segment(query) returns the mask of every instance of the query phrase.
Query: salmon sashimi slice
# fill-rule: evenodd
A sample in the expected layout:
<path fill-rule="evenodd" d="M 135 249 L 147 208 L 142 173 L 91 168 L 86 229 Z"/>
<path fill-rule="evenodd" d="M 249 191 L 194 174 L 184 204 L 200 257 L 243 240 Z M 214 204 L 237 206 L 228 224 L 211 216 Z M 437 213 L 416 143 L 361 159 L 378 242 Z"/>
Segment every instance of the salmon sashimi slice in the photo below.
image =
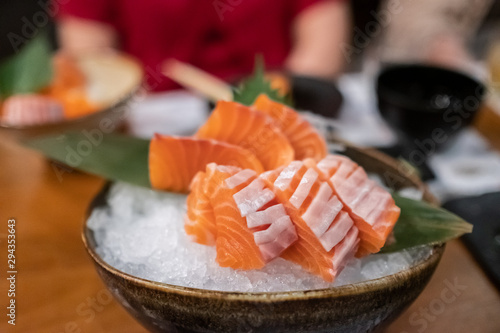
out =
<path fill-rule="evenodd" d="M 359 257 L 371 253 L 376 253 L 383 247 L 387 238 L 391 232 L 400 215 L 400 208 L 397 207 L 391 195 L 372 180 L 369 179 L 364 169 L 348 158 L 344 156 L 336 155 L 329 155 L 317 164 L 317 170 L 322 174 L 323 179 L 327 181 L 343 204 L 359 230 L 361 241 L 357 255 Z M 315 164 L 310 160 L 304 162 L 309 165 Z"/>
<path fill-rule="evenodd" d="M 348 213 L 344 211 L 343 206 L 327 182 L 320 180 L 319 173 L 313 168 L 308 168 L 303 162 L 293 161 L 278 174 L 270 172 L 266 173 L 261 177 L 276 194 L 278 201 L 283 203 L 287 213 L 291 218 L 297 230 L 298 240 L 283 252 L 281 256 L 300 265 L 311 273 L 321 276 L 326 281 L 333 281 L 356 251 L 358 246 L 358 231 Z"/>
<path fill-rule="evenodd" d="M 264 171 L 262 165 L 255 155 L 249 151 L 241 147 L 223 142 L 196 138 L 180 137 L 170 136 L 155 134 L 151 141 L 149 149 L 149 171 L 151 186 L 156 189 L 180 192 L 188 192 L 190 183 L 195 175 L 198 171 L 203 171 L 208 163 L 214 162 L 218 164 L 235 166 L 254 170 L 259 173 Z"/>
<path fill-rule="evenodd" d="M 190 186 L 191 191 L 186 200 L 187 210 L 184 227 L 187 234 L 196 242 L 205 245 L 215 245 L 216 233 L 216 223 L 214 213 L 209 199 L 204 192 L 206 175 L 205 172 L 200 171 L 194 177 Z"/>
<path fill-rule="evenodd" d="M 353 161 L 343 156 L 329 155 L 318 163 L 310 158 L 303 161 L 292 161 L 288 165 L 259 174 L 254 170 L 209 163 L 203 172 L 198 172 L 191 183 L 191 192 L 187 200 L 188 213 L 185 222 L 186 233 L 199 243 L 216 246 L 216 259 L 220 266 L 236 269 L 259 269 L 278 256 L 298 264 L 311 273 L 322 277 L 325 281 L 333 282 L 351 258 L 379 251 L 392 229 L 399 216 L 399 209 L 388 192 L 367 177 L 366 172 Z"/>
<path fill-rule="evenodd" d="M 294 110 L 280 103 L 273 101 L 265 94 L 261 94 L 255 101 L 253 105 L 255 109 L 270 116 L 275 120 L 279 127 L 288 139 L 295 151 L 295 159 L 300 160 L 307 158 L 312 158 L 318 161 L 327 156 L 327 146 L 324 139 L 309 122 L 304 119 Z"/>
<path fill-rule="evenodd" d="M 217 261 L 221 267 L 230 267 L 236 269 L 254 269 L 261 268 L 269 261 L 277 257 L 297 239 L 295 228 L 283 206 L 275 201 L 275 194 L 265 187 L 264 182 L 258 178 L 256 172 L 249 170 L 242 170 L 237 172 L 229 171 L 223 166 L 218 166 L 210 163 L 207 167 L 206 189 L 215 191 L 207 193 L 214 211 L 217 233 L 216 241 Z M 218 183 L 218 186 L 213 186 L 212 183 Z"/>
<path fill-rule="evenodd" d="M 198 138 L 209 139 L 213 139 L 240 146 L 248 150 L 256 156 L 262 163 L 265 170 L 271 170 L 283 165 L 290 163 L 294 158 L 294 150 L 287 138 L 281 131 L 272 118 L 251 108 L 235 102 L 219 101 L 206 122 L 198 131 L 195 136 Z"/>

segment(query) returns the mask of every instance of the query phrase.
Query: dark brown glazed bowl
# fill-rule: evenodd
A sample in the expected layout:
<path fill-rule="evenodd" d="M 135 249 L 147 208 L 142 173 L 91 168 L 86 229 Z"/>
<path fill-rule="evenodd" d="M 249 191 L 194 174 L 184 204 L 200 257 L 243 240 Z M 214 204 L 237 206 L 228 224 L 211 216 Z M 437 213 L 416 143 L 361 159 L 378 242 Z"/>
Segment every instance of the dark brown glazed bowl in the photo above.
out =
<path fill-rule="evenodd" d="M 116 53 L 108 54 L 76 55 L 76 62 L 87 78 L 93 101 L 101 105 L 101 109 L 90 114 L 76 118 L 63 120 L 59 122 L 40 125 L 20 126 L 14 126 L 0 123 L 0 134 L 9 139 L 20 140 L 58 133 L 88 129 L 100 129 L 106 132 L 109 128 L 118 129 L 125 119 L 125 114 L 128 105 L 139 89 L 143 79 L 143 70 L 137 61 L 127 56 Z"/>
<path fill-rule="evenodd" d="M 110 266 L 96 253 L 96 244 L 93 232 L 85 226 L 83 233 L 83 240 L 101 278 L 107 287 L 126 310 L 148 329 L 155 332 L 364 332 L 381 330 L 394 319 L 413 302 L 425 287 L 433 273 L 444 251 L 444 245 L 435 245 L 431 255 L 408 269 L 393 275 L 365 282 L 328 289 L 290 292 L 263 293 L 223 292 L 189 288 L 154 282 L 129 275 Z M 371 151 L 353 147 L 347 147 L 344 153 L 362 165 L 370 172 L 377 172 L 384 177 L 400 179 L 393 185 L 397 188 L 408 186 L 418 187 L 425 190 L 425 199 L 435 203 L 435 199 L 424 188 L 421 182 L 413 175 L 405 175 L 396 161 L 376 151 Z M 107 190 L 105 189 L 91 204 L 91 209 L 104 204 Z"/>

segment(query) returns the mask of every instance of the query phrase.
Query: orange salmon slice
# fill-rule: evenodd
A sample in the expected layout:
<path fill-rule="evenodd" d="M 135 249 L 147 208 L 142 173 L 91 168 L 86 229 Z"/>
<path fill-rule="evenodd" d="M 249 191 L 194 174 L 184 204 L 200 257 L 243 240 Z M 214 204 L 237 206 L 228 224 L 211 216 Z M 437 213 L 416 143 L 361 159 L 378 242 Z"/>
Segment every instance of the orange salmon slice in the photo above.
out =
<path fill-rule="evenodd" d="M 261 163 L 251 152 L 241 147 L 223 142 L 196 138 L 170 136 L 155 134 L 151 141 L 149 149 L 149 169 L 150 181 L 153 188 L 161 190 L 180 192 L 188 192 L 190 183 L 197 172 L 204 170 L 207 164 L 213 162 L 223 165 L 230 165 L 254 170 L 259 173 L 264 171 Z"/>
<path fill-rule="evenodd" d="M 312 125 L 303 118 L 294 110 L 280 103 L 273 101 L 265 94 L 261 94 L 255 101 L 253 105 L 255 109 L 273 118 L 279 127 L 288 139 L 295 151 L 295 160 L 301 160 L 308 158 L 312 158 L 318 161 L 327 155 L 327 146 L 325 140 L 316 130 Z"/>
<path fill-rule="evenodd" d="M 267 116 L 248 107 L 235 102 L 219 101 L 206 122 L 198 131 L 195 136 L 199 138 L 208 139 L 213 139 L 240 146 L 248 150 L 256 156 L 261 162 L 265 170 L 271 170 L 283 165 L 287 164 L 294 159 L 294 150 L 286 137 L 281 131 L 272 118 Z"/>
<path fill-rule="evenodd" d="M 354 254 L 358 246 L 358 231 L 349 215 L 343 209 L 343 205 L 326 182 L 320 180 L 318 172 L 312 168 L 308 168 L 303 162 L 294 161 L 281 171 L 273 174 L 267 173 L 262 178 L 276 194 L 279 201 L 283 203 L 287 213 L 295 224 L 298 236 L 298 240 L 283 252 L 281 256 L 300 265 L 311 273 L 321 276 L 325 281 L 333 281 L 343 268 L 345 264 Z"/>
<path fill-rule="evenodd" d="M 200 171 L 194 177 L 190 186 L 191 191 L 186 200 L 187 210 L 184 227 L 186 232 L 195 242 L 206 245 L 215 245 L 216 233 L 216 225 L 214 213 L 209 199 L 206 195 L 204 190 L 205 186 L 206 173 Z"/>
<path fill-rule="evenodd" d="M 371 253 L 375 253 L 380 251 L 398 219 L 400 214 L 400 208 L 395 203 L 389 192 L 382 188 L 368 177 L 364 169 L 348 158 L 344 156 L 336 155 L 329 155 L 317 164 L 317 168 L 336 194 L 343 204 L 359 230 L 361 243 L 357 255 L 359 257 Z M 306 161 L 307 164 L 314 164 L 310 161 Z"/>
<path fill-rule="evenodd" d="M 281 204 L 275 202 L 275 194 L 264 186 L 264 182 L 258 178 L 255 172 L 247 169 L 238 171 L 228 169 L 224 166 L 218 166 L 212 163 L 207 166 L 206 188 L 214 191 L 206 194 L 213 208 L 217 232 L 216 239 L 217 261 L 221 267 L 230 267 L 236 269 L 255 269 L 262 268 L 266 263 L 280 255 L 288 246 L 297 240 L 297 237 L 294 226 Z"/>

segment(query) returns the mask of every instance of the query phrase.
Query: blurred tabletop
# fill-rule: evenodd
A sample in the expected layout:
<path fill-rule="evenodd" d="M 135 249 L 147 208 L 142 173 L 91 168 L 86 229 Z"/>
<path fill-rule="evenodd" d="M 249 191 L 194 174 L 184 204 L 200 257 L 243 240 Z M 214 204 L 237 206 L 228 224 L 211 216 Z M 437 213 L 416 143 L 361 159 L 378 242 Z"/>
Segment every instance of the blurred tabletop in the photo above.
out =
<path fill-rule="evenodd" d="M 0 332 L 48 332 L 52 333 L 105 332 L 146 332 L 109 294 L 97 274 L 81 240 L 81 233 L 87 207 L 92 199 L 104 184 L 104 180 L 97 177 L 66 169 L 51 163 L 38 154 L 0 137 L 0 251 L 2 259 L 0 266 Z M 500 332 L 500 295 L 460 241 L 454 240 L 448 244 L 441 262 L 427 287 L 415 302 L 385 332 L 489 332 L 493 333 Z M 16 220 L 16 316 L 16 326 L 8 325 L 6 314 L 8 284 L 5 275 L 7 271 L 7 239 L 9 218 Z"/>

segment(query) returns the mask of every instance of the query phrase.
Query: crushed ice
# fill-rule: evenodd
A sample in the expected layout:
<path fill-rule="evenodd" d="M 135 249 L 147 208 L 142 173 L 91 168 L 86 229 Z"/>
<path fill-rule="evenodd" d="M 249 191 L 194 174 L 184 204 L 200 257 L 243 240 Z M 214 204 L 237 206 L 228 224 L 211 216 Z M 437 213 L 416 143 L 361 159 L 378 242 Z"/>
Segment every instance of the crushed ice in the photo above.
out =
<path fill-rule="evenodd" d="M 332 285 L 306 272 L 297 265 L 279 258 L 273 261 L 260 270 L 242 271 L 219 267 L 215 260 L 215 247 L 201 245 L 191 241 L 183 230 L 186 195 L 159 192 L 122 183 L 115 183 L 108 194 L 108 205 L 94 210 L 89 218 L 88 227 L 93 230 L 99 255 L 110 265 L 131 275 L 150 280 L 175 285 L 197 288 L 228 291 L 253 292 L 270 292 L 318 289 L 360 282 L 394 274 L 429 256 L 432 250 L 428 247 L 421 247 L 396 253 L 371 255 L 361 259 L 352 259 Z"/>

